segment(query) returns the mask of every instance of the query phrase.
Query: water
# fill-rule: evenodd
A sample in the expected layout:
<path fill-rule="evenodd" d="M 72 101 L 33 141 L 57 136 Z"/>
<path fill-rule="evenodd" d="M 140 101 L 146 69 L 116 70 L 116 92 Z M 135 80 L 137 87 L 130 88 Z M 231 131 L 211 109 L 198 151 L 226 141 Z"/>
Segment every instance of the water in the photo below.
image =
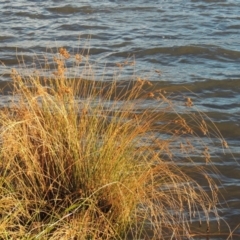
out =
<path fill-rule="evenodd" d="M 226 139 L 235 158 L 228 152 L 217 152 L 218 156 L 222 159 L 221 163 L 216 164 L 222 172 L 222 181 L 225 188 L 224 195 L 228 204 L 222 211 L 221 215 L 233 230 L 240 222 L 240 151 L 239 147 L 240 139 L 240 72 L 239 68 L 240 60 L 240 0 L 210 0 L 174 1 L 158 0 L 152 1 L 138 0 L 128 1 L 104 0 L 100 2 L 96 0 L 83 0 L 78 3 L 72 0 L 60 1 L 54 0 L 48 1 L 24 0 L 8 1 L 1 0 L 0 5 L 0 61 L 4 64 L 0 65 L 0 80 L 9 81 L 10 68 L 18 66 L 16 55 L 24 57 L 27 68 L 32 68 L 32 57 L 41 56 L 48 49 L 64 46 L 72 53 L 85 47 L 90 47 L 90 61 L 97 66 L 95 71 L 100 75 L 104 66 L 106 78 L 110 77 L 116 70 L 116 63 L 121 63 L 128 59 L 132 61 L 136 60 L 136 66 L 128 66 L 122 69 L 122 77 L 126 78 L 132 74 L 151 79 L 160 83 L 169 91 L 175 93 L 188 89 L 193 92 L 192 97 L 196 106 L 211 117 L 219 128 Z M 226 239 L 226 235 L 222 235 L 211 239 Z M 227 227 L 223 226 L 223 232 L 227 232 Z M 2 96 L 2 102 L 6 100 L 6 96 Z M 236 233 L 240 234 L 240 229 L 236 228 Z M 240 239 L 236 235 L 234 239 Z"/>

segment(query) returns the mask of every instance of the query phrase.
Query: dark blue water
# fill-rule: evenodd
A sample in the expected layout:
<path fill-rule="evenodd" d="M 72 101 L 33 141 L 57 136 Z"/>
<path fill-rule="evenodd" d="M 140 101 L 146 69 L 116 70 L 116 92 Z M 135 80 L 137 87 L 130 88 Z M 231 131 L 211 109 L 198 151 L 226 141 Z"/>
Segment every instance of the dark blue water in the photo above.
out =
<path fill-rule="evenodd" d="M 235 158 L 230 153 L 221 151 L 217 153 L 224 164 L 218 164 L 223 175 L 222 180 L 226 190 L 224 194 L 228 205 L 221 214 L 233 230 L 240 222 L 240 150 L 239 146 L 240 140 L 240 42 L 240 0 L 215 0 L 169 1 L 163 0 L 147 1 L 141 0 L 125 1 L 109 0 L 97 1 L 83 0 L 78 2 L 73 0 L 59 1 L 55 0 L 47 1 L 20 0 L 12 1 L 1 0 L 0 5 L 0 70 L 0 80 L 5 81 L 9 80 L 10 69 L 18 66 L 20 56 L 24 58 L 26 67 L 30 69 L 34 66 L 32 58 L 41 58 L 45 52 L 57 51 L 57 47 L 65 47 L 72 53 L 89 49 L 89 60 L 95 68 L 96 77 L 100 77 L 104 74 L 106 78 L 111 78 L 118 69 L 117 64 L 127 60 L 136 64 L 124 66 L 121 70 L 121 77 L 126 78 L 134 76 L 140 76 L 163 84 L 164 88 L 175 94 L 180 91 L 190 90 L 195 104 L 200 110 L 209 115 L 219 128 L 226 139 Z M 227 227 L 223 225 L 222 232 L 227 232 Z M 3 103 L 6 96 L 2 96 Z M 227 239 L 225 237 L 213 239 Z M 236 233 L 240 232 L 237 227 Z"/>

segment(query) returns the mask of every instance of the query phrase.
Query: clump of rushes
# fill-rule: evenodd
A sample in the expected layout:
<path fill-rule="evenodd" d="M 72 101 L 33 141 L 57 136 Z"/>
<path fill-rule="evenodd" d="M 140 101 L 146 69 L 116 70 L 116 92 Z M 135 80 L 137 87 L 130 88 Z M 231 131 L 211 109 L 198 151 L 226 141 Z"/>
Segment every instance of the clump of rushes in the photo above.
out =
<path fill-rule="evenodd" d="M 54 59 L 56 66 L 55 72 L 47 78 L 41 75 L 33 74 L 24 76 L 13 70 L 13 97 L 9 105 L 0 110 L 1 135 L 0 166 L 0 231 L 1 239 L 143 239 L 165 239 L 192 236 L 191 227 L 195 221 L 206 222 L 206 227 L 204 231 L 208 228 L 211 214 L 217 215 L 217 187 L 207 173 L 203 163 L 200 151 L 205 152 L 208 163 L 205 167 L 210 168 L 210 155 L 203 143 L 199 146 L 201 129 L 204 120 L 195 113 L 186 117 L 173 111 L 173 103 L 158 89 L 150 82 L 140 79 L 129 82 L 118 81 L 106 82 L 85 80 L 81 77 L 67 78 L 66 61 L 82 59 L 80 55 L 72 56 L 62 47 Z M 198 160 L 203 164 L 195 164 L 189 157 L 189 151 L 201 156 Z M 205 179 L 205 189 L 199 185 L 198 179 Z M 142 107 L 147 101 L 151 103 L 148 108 Z M 207 133 L 207 124 L 203 129 Z M 197 138 L 199 144 L 193 144 Z M 194 178 L 189 174 L 194 172 Z"/>

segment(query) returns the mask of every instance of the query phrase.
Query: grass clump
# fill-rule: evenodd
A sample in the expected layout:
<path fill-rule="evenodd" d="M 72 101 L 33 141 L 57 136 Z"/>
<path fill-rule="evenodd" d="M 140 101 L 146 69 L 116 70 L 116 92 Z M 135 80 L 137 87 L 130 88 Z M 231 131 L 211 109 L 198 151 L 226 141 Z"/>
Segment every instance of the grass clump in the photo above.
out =
<path fill-rule="evenodd" d="M 172 104 L 161 91 L 156 91 L 151 83 L 140 79 L 126 83 L 119 81 L 106 82 L 88 81 L 81 78 L 68 79 L 66 75 L 65 60 L 72 58 L 66 50 L 62 49 L 55 59 L 57 70 L 53 76 L 48 78 L 35 74 L 24 76 L 14 70 L 12 74 L 13 82 L 13 97 L 11 102 L 0 110 L 1 140 L 0 158 L 0 231 L 1 239 L 139 239 L 145 237 L 156 239 L 191 236 L 191 223 L 196 220 L 209 222 L 209 217 L 212 212 L 217 216 L 216 206 L 217 202 L 217 187 L 207 174 L 203 164 L 194 164 L 181 143 L 181 148 L 177 147 L 183 133 L 186 139 L 201 139 L 197 132 L 201 130 L 201 121 L 195 115 L 185 120 L 183 116 L 174 112 Z M 177 155 L 186 152 L 183 162 L 188 162 L 188 167 L 179 166 L 175 161 Z M 197 176 L 205 179 L 209 190 L 203 189 L 197 181 Z M 150 101 L 155 102 L 156 106 L 141 108 L 142 104 Z M 196 180 L 187 174 L 188 170 L 195 172 Z M 192 142 L 191 151 L 198 153 L 197 147 Z"/>

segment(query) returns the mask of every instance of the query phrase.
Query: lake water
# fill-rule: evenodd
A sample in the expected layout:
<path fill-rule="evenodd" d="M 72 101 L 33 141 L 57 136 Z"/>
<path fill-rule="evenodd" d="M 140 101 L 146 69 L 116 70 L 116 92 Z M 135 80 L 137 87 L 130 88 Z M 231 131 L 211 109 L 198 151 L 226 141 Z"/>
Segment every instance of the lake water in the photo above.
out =
<path fill-rule="evenodd" d="M 67 0 L 63 1 L 53 0 L 46 1 L 28 0 L 5 1 L 1 0 L 0 5 L 0 61 L 4 64 L 0 64 L 0 81 L 8 81 L 11 68 L 18 66 L 16 55 L 24 57 L 27 68 L 32 68 L 32 57 L 41 57 L 46 50 L 64 46 L 71 52 L 89 47 L 90 60 L 96 67 L 96 74 L 103 75 L 102 69 L 106 67 L 105 74 L 108 79 L 116 70 L 116 64 L 121 63 L 128 59 L 137 63 L 133 66 L 127 66 L 121 70 L 123 79 L 135 75 L 147 78 L 160 83 L 166 88 L 176 93 L 183 86 L 192 91 L 191 96 L 196 106 L 202 111 L 210 116 L 222 132 L 235 158 L 230 154 L 229 150 L 216 153 L 223 162 L 216 164 L 222 174 L 222 182 L 225 188 L 224 195 L 228 206 L 225 205 L 220 214 L 233 230 L 240 222 L 240 120 L 240 0 L 198 0 L 180 1 L 154 0 L 150 1 L 140 0 L 127 1 L 123 0 L 83 0 L 79 1 Z M 235 232 L 233 239 L 240 239 L 240 228 L 238 227 Z M 209 238 L 212 239 L 227 239 L 226 235 Z M 227 232 L 227 226 L 223 224 L 221 232 Z M 5 96 L 1 96 L 3 102 Z"/>

